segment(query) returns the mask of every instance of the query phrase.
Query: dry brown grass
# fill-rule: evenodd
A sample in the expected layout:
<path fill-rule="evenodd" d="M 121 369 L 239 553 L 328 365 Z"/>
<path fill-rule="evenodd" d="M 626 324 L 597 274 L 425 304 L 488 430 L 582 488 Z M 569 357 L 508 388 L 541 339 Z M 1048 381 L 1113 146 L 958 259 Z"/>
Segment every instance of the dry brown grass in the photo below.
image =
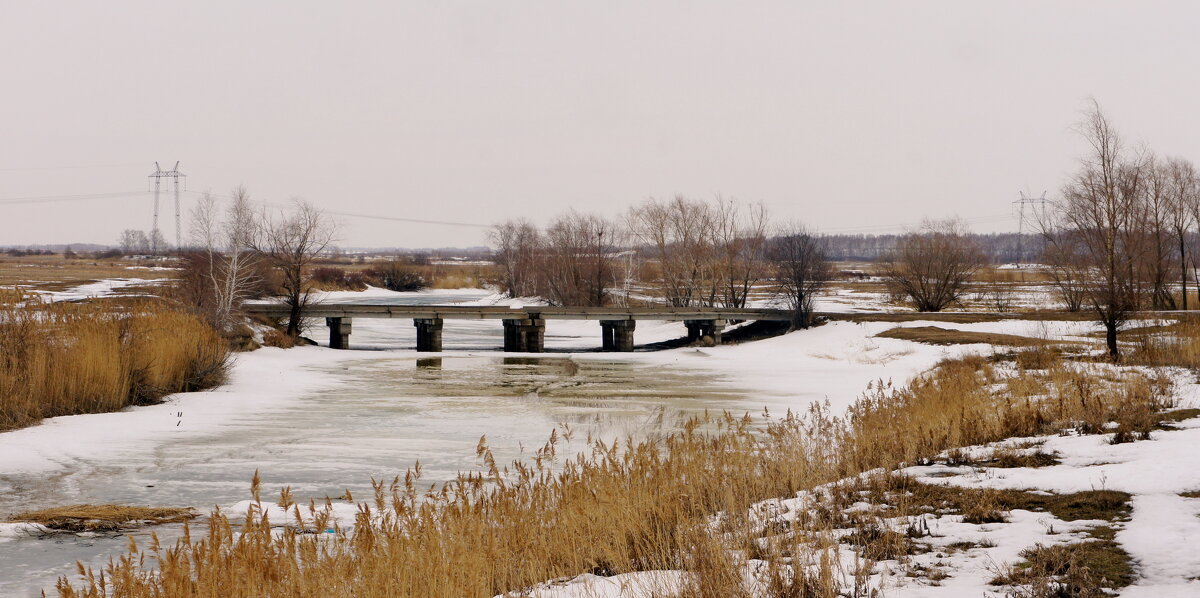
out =
<path fill-rule="evenodd" d="M 263 335 L 263 345 L 267 346 L 287 349 L 296 346 L 298 338 L 290 336 L 283 332 L 274 328 L 270 328 L 265 331 Z"/>
<path fill-rule="evenodd" d="M 685 430 L 658 441 L 608 444 L 592 438 L 580 456 L 557 463 L 558 433 L 528 462 L 497 464 L 483 440 L 478 452 L 486 471 L 461 475 L 455 482 L 420 492 L 418 466 L 403 480 L 377 484 L 375 496 L 361 505 L 356 529 L 317 534 L 332 525 L 320 504 L 292 505 L 288 521 L 272 521 L 252 508 L 241 525 L 215 512 L 203 537 L 186 536 L 175 548 L 137 548 L 104 569 L 103 585 L 98 572 L 88 572 L 78 585 L 60 581 L 61 596 L 329 596 L 475 597 L 517 592 L 541 581 L 591 571 L 607 574 L 652 569 L 688 569 L 696 575 L 687 596 L 736 596 L 747 549 L 763 532 L 744 515 L 749 504 L 875 469 L 931 460 L 949 448 L 1054 432 L 1067 428 L 1097 433 L 1129 403 L 1155 410 L 1167 403 L 1165 382 L 1133 371 L 1117 375 L 1108 365 L 1055 363 L 1044 371 L 1012 372 L 976 358 L 947 362 L 903 389 L 877 384 L 841 418 L 819 405 L 803 416 L 792 414 L 763 428 L 747 417 L 692 422 Z M 770 566 L 781 596 L 833 596 L 837 590 L 826 554 L 829 541 L 813 543 L 793 536 L 790 544 L 754 549 L 757 556 L 776 554 Z M 1063 517 L 1112 507 L 1121 497 L 1057 497 L 1026 493 L 1016 498 L 1000 491 L 969 493 L 942 490 L 941 497 L 975 520 L 994 520 L 1012 508 L 1043 508 Z M 863 533 L 873 556 L 889 556 L 902 548 L 893 535 Z M 866 580 L 871 558 L 856 566 L 856 580 Z M 715 534 L 710 522 L 716 513 L 724 513 Z"/>
<path fill-rule="evenodd" d="M 439 263 L 437 264 L 406 264 L 406 268 L 421 276 L 426 282 L 430 289 L 482 288 L 499 277 L 499 268 L 494 265 Z M 379 267 L 380 262 L 366 262 L 359 264 L 338 263 L 335 267 L 356 279 L 349 284 L 336 282 L 324 282 L 315 280 L 311 283 L 314 289 L 330 291 L 345 290 L 362 290 L 366 288 L 359 280 L 366 271 Z M 328 264 L 323 263 L 316 266 L 314 270 L 321 268 L 330 268 Z"/>
<path fill-rule="evenodd" d="M 1049 546 L 1039 545 L 1021 552 L 1024 561 L 1006 569 L 991 582 L 997 585 L 1012 585 L 1019 586 L 1014 595 L 1033 598 L 1062 596 L 1084 598 L 1101 598 L 1111 595 L 1102 588 L 1119 589 L 1129 585 L 1135 578 L 1131 557 L 1116 542 L 1106 539 L 1094 539 L 1078 542 Z"/>
<path fill-rule="evenodd" d="M 1107 422 L 1118 421 L 1142 411 L 1156 412 L 1170 406 L 1168 379 L 1131 371 L 1115 377 L 1105 365 L 1059 363 L 1041 371 L 1011 371 L 999 369 L 979 356 L 943 363 L 932 372 L 913 381 L 907 388 L 895 388 L 886 383 L 874 384 L 866 396 L 850 408 L 844 424 L 829 430 L 846 453 L 844 476 L 900 462 L 918 462 L 949 448 L 982 444 L 1006 438 L 1036 436 L 1072 427 L 1090 433 L 1102 431 Z"/>
<path fill-rule="evenodd" d="M 44 417 L 118 410 L 129 405 L 151 403 L 170 393 L 196 390 L 213 386 L 223 381 L 228 354 L 227 342 L 201 318 L 156 301 L 130 303 L 122 307 L 111 304 L 48 304 L 29 299 L 27 303 L 0 305 L 0 431 L 34 424 Z"/>
<path fill-rule="evenodd" d="M 1036 269 L 1017 270 L 1006 268 L 985 267 L 978 270 L 972 278 L 973 282 L 982 283 L 1046 283 L 1051 282 L 1051 278 L 1045 271 Z"/>
<path fill-rule="evenodd" d="M 1190 318 L 1171 325 L 1162 327 L 1151 327 L 1124 332 L 1120 334 L 1134 336 L 1135 348 L 1126 358 L 1132 363 L 1150 366 L 1174 366 L 1195 369 L 1200 368 L 1200 321 Z"/>
<path fill-rule="evenodd" d="M 156 507 L 145 507 L 109 504 L 81 504 L 20 513 L 10 517 L 8 521 L 37 523 L 51 529 L 72 532 L 112 532 L 139 526 L 183 522 L 196 517 L 195 510 L 188 508 Z"/>
<path fill-rule="evenodd" d="M 880 333 L 876 337 L 905 340 L 937 345 L 972 344 L 989 344 L 997 346 L 1035 346 L 1051 344 L 1048 340 L 1038 338 L 996 333 L 988 333 L 947 329 L 934 326 L 919 326 L 917 327 L 896 327 Z"/>
<path fill-rule="evenodd" d="M 984 312 L 974 311 L 932 312 L 883 312 L 845 313 L 819 312 L 818 315 L 837 321 L 870 322 L 891 322 L 932 321 L 959 323 L 993 322 L 1007 320 L 1052 321 L 1089 321 L 1095 318 L 1094 313 L 1084 312 L 1066 312 L 1049 310 L 1000 313 L 989 311 Z M 1146 317 L 1158 317 L 1154 313 Z"/>

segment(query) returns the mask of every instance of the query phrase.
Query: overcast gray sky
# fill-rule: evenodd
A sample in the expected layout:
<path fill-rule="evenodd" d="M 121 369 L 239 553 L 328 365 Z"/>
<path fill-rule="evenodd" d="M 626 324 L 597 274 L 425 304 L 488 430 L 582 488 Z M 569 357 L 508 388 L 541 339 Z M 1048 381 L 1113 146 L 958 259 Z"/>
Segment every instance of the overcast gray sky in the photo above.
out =
<path fill-rule="evenodd" d="M 774 214 L 828 232 L 889 232 L 927 216 L 960 215 L 978 231 L 1015 230 L 1012 203 L 1021 191 L 1054 193 L 1084 149 L 1071 127 L 1093 96 L 1123 133 L 1163 153 L 1200 159 L 1199 4 L 1192 2 L 632 2 L 7 2 L 0 11 L 0 244 L 115 241 L 122 228 L 150 228 L 152 206 L 146 180 L 155 160 L 181 163 L 190 190 L 223 193 L 244 183 L 255 198 L 274 203 L 301 196 L 331 211 L 485 224 L 520 215 L 541 222 L 568 208 L 614 215 L 646 197 L 721 195 L 765 203 Z M 342 246 L 464 246 L 484 242 L 481 228 L 343 217 Z M 143 194 L 72 200 L 59 198 L 128 191 Z M 163 207 L 164 234 L 173 239 L 172 208 Z"/>

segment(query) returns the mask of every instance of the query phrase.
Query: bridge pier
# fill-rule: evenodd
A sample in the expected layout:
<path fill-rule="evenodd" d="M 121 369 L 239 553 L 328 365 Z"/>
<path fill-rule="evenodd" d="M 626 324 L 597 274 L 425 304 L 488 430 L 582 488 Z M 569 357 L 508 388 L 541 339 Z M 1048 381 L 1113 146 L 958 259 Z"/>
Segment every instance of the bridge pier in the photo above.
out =
<path fill-rule="evenodd" d="M 349 349 L 349 339 L 352 328 L 352 318 L 344 317 L 326 317 L 326 323 L 330 330 L 329 347 L 335 349 Z"/>
<path fill-rule="evenodd" d="M 602 349 L 608 351 L 631 352 L 634 348 L 634 330 L 637 322 L 633 320 L 601 320 L 602 332 Z"/>
<path fill-rule="evenodd" d="M 504 319 L 504 352 L 528 352 L 539 353 L 544 351 L 544 342 L 545 320 L 539 317 L 533 317 L 522 319 Z"/>
<path fill-rule="evenodd" d="M 696 342 L 707 336 L 713 339 L 714 344 L 721 345 L 723 331 L 727 325 L 728 321 L 716 319 L 706 320 L 684 320 L 688 333 L 687 337 L 689 342 Z"/>
<path fill-rule="evenodd" d="M 442 352 L 442 339 L 443 319 L 439 318 L 417 318 L 413 320 L 417 333 L 417 352 Z"/>

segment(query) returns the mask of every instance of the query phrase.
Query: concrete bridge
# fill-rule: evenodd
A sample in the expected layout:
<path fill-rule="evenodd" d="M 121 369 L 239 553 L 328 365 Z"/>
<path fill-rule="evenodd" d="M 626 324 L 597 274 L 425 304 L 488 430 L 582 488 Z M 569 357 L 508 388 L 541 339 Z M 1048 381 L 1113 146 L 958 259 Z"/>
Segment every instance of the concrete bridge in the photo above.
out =
<path fill-rule="evenodd" d="M 597 320 L 602 328 L 602 349 L 609 351 L 632 351 L 634 346 L 634 332 L 637 320 L 681 321 L 686 325 L 688 339 L 695 340 L 708 336 L 719 345 L 723 330 L 730 320 L 763 320 L 788 321 L 793 315 L 789 310 L 767 309 L 754 309 L 643 307 L 624 308 L 612 307 L 563 307 L 529 306 L 519 308 L 499 306 L 320 304 L 306 307 L 304 317 L 324 317 L 330 329 L 330 348 L 348 349 L 353 319 L 358 318 L 399 318 L 412 319 L 417 330 L 417 351 L 437 352 L 442 350 L 442 328 L 445 319 L 493 319 L 502 321 L 504 328 L 504 352 L 543 352 L 545 323 L 549 319 L 572 320 Z M 287 317 L 290 309 L 285 304 L 244 304 L 243 309 L 249 314 L 275 318 Z"/>

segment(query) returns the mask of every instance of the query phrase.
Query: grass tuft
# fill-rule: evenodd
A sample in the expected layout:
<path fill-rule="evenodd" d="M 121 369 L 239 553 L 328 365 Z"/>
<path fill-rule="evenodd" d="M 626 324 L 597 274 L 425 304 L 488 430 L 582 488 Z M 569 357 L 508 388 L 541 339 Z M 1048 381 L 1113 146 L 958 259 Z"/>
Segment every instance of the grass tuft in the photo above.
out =
<path fill-rule="evenodd" d="M 1101 588 L 1119 589 L 1129 585 L 1135 577 L 1132 557 L 1115 542 L 1110 540 L 1086 540 L 1081 542 L 1048 546 L 1039 545 L 1022 551 L 1021 555 L 1024 561 L 1005 571 L 990 582 L 997 585 L 1025 586 L 1034 592 L 1044 588 L 1048 593 L 1029 594 L 1033 596 L 1053 596 L 1098 598 L 1110 595 Z"/>
<path fill-rule="evenodd" d="M 140 507 L 110 504 L 93 505 L 89 504 L 81 504 L 20 513 L 9 518 L 10 521 L 36 523 L 51 529 L 72 532 L 113 532 L 144 525 L 155 525 L 183 522 L 196 517 L 195 510 L 188 508 Z"/>

